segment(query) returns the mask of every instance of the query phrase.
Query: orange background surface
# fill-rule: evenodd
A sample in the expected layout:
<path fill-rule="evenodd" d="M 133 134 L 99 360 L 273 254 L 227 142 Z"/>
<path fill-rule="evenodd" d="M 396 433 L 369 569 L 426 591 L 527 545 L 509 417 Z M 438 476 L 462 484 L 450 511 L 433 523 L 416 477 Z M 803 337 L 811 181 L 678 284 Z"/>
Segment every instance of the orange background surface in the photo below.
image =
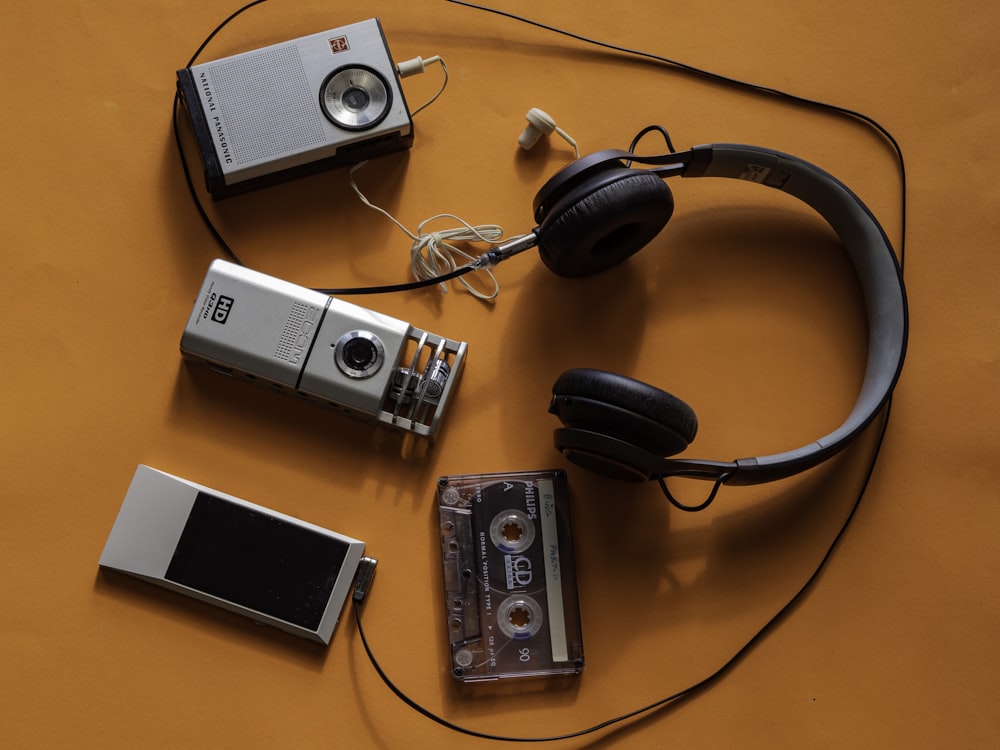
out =
<path fill-rule="evenodd" d="M 607 274 L 574 282 L 554 278 L 531 251 L 495 269 L 502 289 L 495 303 L 480 303 L 456 287 L 354 300 L 470 345 L 467 369 L 439 439 L 431 449 L 407 451 L 394 434 L 181 363 L 177 343 L 206 267 L 219 254 L 187 196 L 170 128 L 175 72 L 235 5 L 228 2 L 15 2 L 3 4 L 5 112 L 2 122 L 3 443 L 1 473 L 0 736 L 7 747 L 485 747 L 431 723 L 393 697 L 370 668 L 347 610 L 327 650 L 144 583 L 98 571 L 98 559 L 136 465 L 144 463 L 364 540 L 381 565 L 363 617 L 373 647 L 392 680 L 425 707 L 479 731 L 528 736 L 575 731 L 650 703 L 695 683 L 725 662 L 790 598 L 814 568 L 847 515 L 872 448 L 871 433 L 830 464 L 778 484 L 724 489 L 711 509 L 691 517 L 669 508 L 655 484 L 621 485 L 568 466 L 587 667 L 570 685 L 541 682 L 459 690 L 449 675 L 434 487 L 437 475 L 566 467 L 551 445 L 550 384 L 568 366 L 604 367 L 649 380 L 684 397 L 699 413 L 701 432 L 688 455 L 715 458 L 762 454 L 802 444 L 838 425 L 853 402 L 864 361 L 864 317 L 850 266 L 827 227 L 804 208 L 747 185 L 691 181 L 673 185 L 678 207 L 672 223 L 646 250 Z M 912 316 L 910 346 L 881 460 L 855 520 L 816 587 L 720 683 L 666 710 L 562 747 L 995 747 L 1000 745 L 997 571 L 998 325 L 998 5 L 986 3 L 745 3 L 729 0 L 507 3 L 500 6 L 574 31 L 870 114 L 896 134 L 908 159 L 909 199 L 906 276 Z M 371 162 L 357 177 L 366 194 L 410 227 L 439 212 L 526 232 L 533 192 L 573 155 L 558 138 L 524 154 L 514 144 L 529 107 L 543 107 L 588 151 L 624 146 L 647 123 L 665 124 L 679 147 L 715 141 L 748 142 L 796 154 L 836 174 L 867 202 L 898 246 L 901 228 L 898 170 L 884 141 L 856 122 L 726 87 L 444 2 L 325 3 L 272 0 L 237 18 L 205 51 L 208 60 L 379 15 L 395 59 L 443 55 L 452 77 L 442 99 L 418 115 L 413 150 Z M 389 284 L 407 279 L 409 242 L 397 228 L 359 203 L 341 169 L 208 206 L 219 228 L 251 266 L 303 285 Z M 411 107 L 431 96 L 442 79 L 436 67 L 403 83 Z"/>

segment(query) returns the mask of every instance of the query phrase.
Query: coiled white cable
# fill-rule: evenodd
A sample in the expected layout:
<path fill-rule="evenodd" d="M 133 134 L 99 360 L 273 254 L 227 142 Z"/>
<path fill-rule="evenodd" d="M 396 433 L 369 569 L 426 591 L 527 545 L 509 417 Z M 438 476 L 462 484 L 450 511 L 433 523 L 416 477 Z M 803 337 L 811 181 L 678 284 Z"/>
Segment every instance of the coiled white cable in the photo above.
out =
<path fill-rule="evenodd" d="M 352 189 L 363 204 L 380 213 L 391 221 L 411 239 L 411 273 L 417 281 L 432 279 L 456 270 L 462 262 L 471 262 L 480 259 L 481 255 L 471 255 L 452 243 L 458 242 L 483 242 L 494 246 L 505 241 L 503 228 L 495 223 L 475 226 L 450 213 L 441 213 L 424 220 L 418 226 L 416 232 L 411 231 L 386 210 L 370 202 L 358 186 L 354 175 L 368 162 L 363 161 L 353 166 L 349 172 L 349 182 Z M 448 69 L 443 59 L 438 55 L 425 59 L 418 57 L 397 64 L 397 71 L 401 78 L 423 73 L 428 64 L 437 63 L 442 67 L 444 79 L 438 92 L 429 100 L 412 111 L 411 117 L 434 103 L 440 97 L 448 83 Z M 499 285 L 488 265 L 483 264 L 477 270 L 489 279 L 487 290 L 476 289 L 463 275 L 457 278 L 470 294 L 488 302 L 499 295 Z M 458 223 L 457 227 L 431 232 L 424 231 L 430 223 L 448 218 Z M 447 293 L 447 285 L 443 282 L 438 285 L 443 292 Z"/>
<path fill-rule="evenodd" d="M 349 170 L 349 181 L 353 190 L 363 204 L 386 217 L 411 239 L 411 272 L 416 280 L 424 280 L 440 276 L 458 268 L 460 259 L 464 261 L 475 261 L 479 256 L 471 255 L 452 243 L 457 242 L 484 242 L 494 246 L 504 241 L 504 229 L 497 224 L 472 225 L 459 217 L 449 213 L 438 214 L 422 221 L 414 233 L 387 211 L 371 202 L 358 187 L 354 174 L 368 162 L 360 162 Z M 490 279 L 487 290 L 477 289 L 462 276 L 457 280 L 475 297 L 487 301 L 495 299 L 500 291 L 499 284 L 489 268 L 483 267 L 478 271 Z M 443 219 L 449 219 L 459 223 L 458 227 L 432 232 L 425 232 L 428 224 Z M 443 293 L 447 291 L 447 285 L 443 282 L 439 285 Z"/>

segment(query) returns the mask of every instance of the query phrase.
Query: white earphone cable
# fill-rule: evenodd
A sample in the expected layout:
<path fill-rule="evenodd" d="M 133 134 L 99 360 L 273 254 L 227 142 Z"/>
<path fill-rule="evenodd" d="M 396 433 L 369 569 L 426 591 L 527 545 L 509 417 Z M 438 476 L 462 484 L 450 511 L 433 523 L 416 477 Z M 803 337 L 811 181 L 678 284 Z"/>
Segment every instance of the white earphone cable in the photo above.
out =
<path fill-rule="evenodd" d="M 458 258 L 473 262 L 478 256 L 470 255 L 452 243 L 457 242 L 485 242 L 493 245 L 503 240 L 503 227 L 491 224 L 474 227 L 464 220 L 450 213 L 438 214 L 422 221 L 414 233 L 385 209 L 372 203 L 361 190 L 355 178 L 356 173 L 368 163 L 363 160 L 350 168 L 348 176 L 350 187 L 364 205 L 386 217 L 411 239 L 411 271 L 414 278 L 419 281 L 434 279 L 454 271 L 459 267 Z M 437 93 L 427 101 L 412 111 L 411 117 L 425 109 L 436 101 L 447 87 L 449 76 L 446 62 L 436 55 L 426 59 L 419 57 L 397 64 L 397 70 L 401 78 L 425 72 L 426 64 L 438 63 L 443 71 L 444 79 Z M 499 295 L 499 285 L 495 277 L 488 268 L 481 269 L 489 279 L 489 287 L 484 291 L 476 288 L 463 277 L 457 278 L 470 294 L 482 300 L 493 300 Z M 425 232 L 426 226 L 440 219 L 452 219 L 461 226 L 454 228 L 432 232 Z M 443 281 L 438 284 L 442 292 L 447 293 L 447 284 Z"/>
<path fill-rule="evenodd" d="M 494 245 L 504 241 L 504 229 L 497 224 L 472 225 L 454 214 L 446 213 L 437 214 L 422 221 L 413 232 L 386 210 L 372 203 L 363 193 L 356 182 L 355 175 L 368 162 L 360 162 L 350 169 L 348 177 L 351 188 L 364 205 L 386 217 L 411 239 L 411 273 L 416 280 L 421 281 L 436 278 L 456 270 L 459 266 L 458 260 L 475 261 L 479 256 L 470 255 L 452 242 L 482 242 Z M 463 277 L 457 278 L 468 292 L 477 298 L 486 301 L 494 300 L 500 292 L 499 284 L 489 267 L 481 267 L 480 271 L 488 277 L 489 283 L 486 290 L 477 289 Z M 428 224 L 443 219 L 449 219 L 459 223 L 458 227 L 432 232 L 425 231 Z M 439 286 L 443 292 L 447 292 L 447 285 L 442 281 Z"/>

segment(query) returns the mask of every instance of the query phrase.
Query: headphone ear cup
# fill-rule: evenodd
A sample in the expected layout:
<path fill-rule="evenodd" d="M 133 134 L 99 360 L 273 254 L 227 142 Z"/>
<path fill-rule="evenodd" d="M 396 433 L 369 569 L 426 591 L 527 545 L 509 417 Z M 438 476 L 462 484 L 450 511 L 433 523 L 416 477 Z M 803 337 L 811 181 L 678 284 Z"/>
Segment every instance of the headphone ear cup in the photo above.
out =
<path fill-rule="evenodd" d="M 624 260 L 642 248 L 660 232 L 672 215 L 674 204 L 671 190 L 662 179 L 653 173 L 621 167 L 613 167 L 589 176 L 577 186 L 571 187 L 543 218 L 538 230 L 539 253 L 546 266 L 560 277 L 578 277 L 600 272 Z"/>
<path fill-rule="evenodd" d="M 648 478 L 650 462 L 681 452 L 692 442 L 697 432 L 697 418 L 692 408 L 675 396 L 648 384 L 618 374 L 584 368 L 565 371 L 553 385 L 553 396 L 549 411 L 557 415 L 566 427 L 557 443 L 566 443 L 570 433 L 589 436 L 585 442 L 592 447 L 585 454 L 567 455 L 576 462 L 603 473 L 620 478 Z M 598 435 L 608 447 L 608 455 L 600 455 L 600 440 L 593 440 Z M 623 472 L 622 467 L 630 463 L 624 456 L 635 456 L 634 466 Z"/>

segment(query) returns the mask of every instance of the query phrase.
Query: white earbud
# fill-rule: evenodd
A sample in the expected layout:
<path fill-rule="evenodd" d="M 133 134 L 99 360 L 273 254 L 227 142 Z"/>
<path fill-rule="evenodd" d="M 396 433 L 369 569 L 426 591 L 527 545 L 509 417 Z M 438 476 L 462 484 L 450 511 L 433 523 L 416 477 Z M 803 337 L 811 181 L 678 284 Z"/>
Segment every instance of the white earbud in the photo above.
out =
<path fill-rule="evenodd" d="M 517 140 L 522 149 L 529 150 L 538 142 L 543 135 L 549 135 L 555 132 L 572 146 L 577 157 L 579 157 L 579 150 L 575 141 L 563 130 L 557 126 L 553 118 L 541 109 L 533 108 L 525 115 L 528 124 Z"/>

